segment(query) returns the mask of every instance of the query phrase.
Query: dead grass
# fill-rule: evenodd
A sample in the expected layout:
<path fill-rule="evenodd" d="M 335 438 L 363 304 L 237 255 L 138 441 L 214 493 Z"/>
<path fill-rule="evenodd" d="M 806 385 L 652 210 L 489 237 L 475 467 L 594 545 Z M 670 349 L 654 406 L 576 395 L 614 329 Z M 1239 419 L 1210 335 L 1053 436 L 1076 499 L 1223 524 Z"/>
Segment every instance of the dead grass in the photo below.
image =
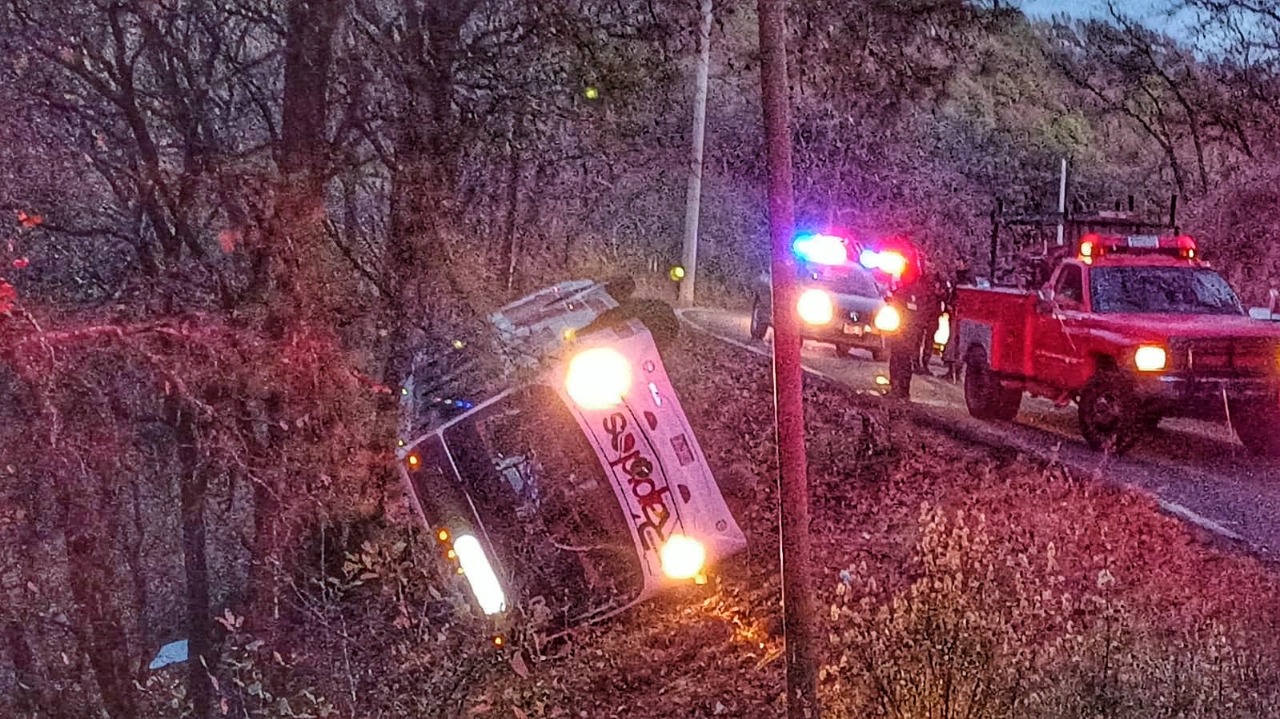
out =
<path fill-rule="evenodd" d="M 979 448 L 913 425 L 895 412 L 838 388 L 816 383 L 807 387 L 814 544 L 824 654 L 821 687 L 830 717 L 1117 717 L 1246 717 L 1275 715 L 1279 703 L 1280 582 L 1257 562 L 1201 544 L 1189 530 L 1145 499 L 1009 452 Z M 338 666 L 333 650 L 319 643 L 291 671 L 355 715 L 513 717 L 770 717 L 782 715 L 783 673 L 776 539 L 775 472 L 770 374 L 766 362 L 710 340 L 693 336 L 669 353 L 668 367 L 699 438 L 751 543 L 748 552 L 719 568 L 711 584 L 661 598 L 603 626 L 584 628 L 543 657 L 516 642 L 501 651 L 443 628 L 442 620 L 418 615 L 431 585 L 413 533 L 387 526 L 369 538 L 361 554 L 397 556 L 334 608 L 359 655 L 351 657 L 356 676 L 327 685 L 319 666 Z M 448 702 L 433 702 L 428 694 L 447 689 Z"/>

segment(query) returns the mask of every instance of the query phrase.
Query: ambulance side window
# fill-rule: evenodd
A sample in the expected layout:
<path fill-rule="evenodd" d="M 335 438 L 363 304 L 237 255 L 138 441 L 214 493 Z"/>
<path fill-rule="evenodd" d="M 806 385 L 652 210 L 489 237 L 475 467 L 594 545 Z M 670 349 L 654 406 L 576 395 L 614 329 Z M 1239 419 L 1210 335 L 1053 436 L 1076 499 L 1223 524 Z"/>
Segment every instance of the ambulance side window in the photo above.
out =
<path fill-rule="evenodd" d="M 1059 305 L 1074 309 L 1079 308 L 1083 303 L 1083 284 L 1082 269 L 1076 265 L 1064 265 L 1059 272 L 1056 283 L 1054 296 Z"/>

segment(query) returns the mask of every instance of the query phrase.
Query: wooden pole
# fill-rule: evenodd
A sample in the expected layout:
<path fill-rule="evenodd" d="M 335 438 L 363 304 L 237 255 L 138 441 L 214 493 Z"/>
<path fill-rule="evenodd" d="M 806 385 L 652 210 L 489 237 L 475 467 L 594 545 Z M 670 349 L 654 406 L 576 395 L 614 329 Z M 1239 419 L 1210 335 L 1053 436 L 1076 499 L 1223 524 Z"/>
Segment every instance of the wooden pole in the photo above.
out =
<path fill-rule="evenodd" d="M 820 715 L 816 684 L 815 618 L 811 575 L 810 516 L 801 369 L 801 338 L 795 308 L 799 290 L 797 269 L 791 246 L 794 232 L 794 212 L 788 78 L 785 38 L 787 0 L 758 0 L 763 114 L 767 152 L 774 336 L 773 348 L 779 469 L 780 541 L 787 679 L 787 716 L 791 719 L 814 719 Z"/>
<path fill-rule="evenodd" d="M 699 58 L 697 66 L 691 159 L 687 193 L 682 266 L 685 273 L 679 287 L 678 303 L 684 307 L 693 306 L 697 269 L 701 185 L 705 131 L 706 106 L 709 80 L 709 52 L 712 21 L 712 0 L 701 0 L 701 20 L 699 40 Z"/>

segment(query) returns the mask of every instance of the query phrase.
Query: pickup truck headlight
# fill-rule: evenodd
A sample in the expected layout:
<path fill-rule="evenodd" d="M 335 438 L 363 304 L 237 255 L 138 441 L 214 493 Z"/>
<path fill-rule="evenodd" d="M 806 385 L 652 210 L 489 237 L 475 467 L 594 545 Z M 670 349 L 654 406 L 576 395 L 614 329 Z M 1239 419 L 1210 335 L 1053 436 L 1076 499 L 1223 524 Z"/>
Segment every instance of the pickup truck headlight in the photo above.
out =
<path fill-rule="evenodd" d="M 1137 370 L 1145 372 L 1154 372 L 1164 370 L 1167 365 L 1167 353 L 1163 347 L 1156 345 L 1140 345 L 1135 352 L 1134 360 Z"/>
<path fill-rule="evenodd" d="M 876 312 L 873 322 L 875 328 L 882 333 L 891 333 L 900 330 L 902 320 L 900 312 L 891 305 L 885 305 Z"/>
<path fill-rule="evenodd" d="M 808 289 L 801 294 L 797 302 L 797 312 L 802 321 L 810 325 L 819 326 L 828 324 L 833 320 L 835 308 L 829 293 L 819 289 Z"/>

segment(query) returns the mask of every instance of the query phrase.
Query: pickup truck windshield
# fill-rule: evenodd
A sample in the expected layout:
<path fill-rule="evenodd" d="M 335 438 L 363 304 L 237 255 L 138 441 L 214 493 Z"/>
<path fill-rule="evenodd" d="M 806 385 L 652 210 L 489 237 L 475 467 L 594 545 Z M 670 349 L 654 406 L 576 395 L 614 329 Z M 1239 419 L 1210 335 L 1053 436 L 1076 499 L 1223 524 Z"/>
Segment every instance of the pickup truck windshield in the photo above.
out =
<path fill-rule="evenodd" d="M 1090 283 L 1094 311 L 1102 313 L 1236 315 L 1243 315 L 1244 311 L 1236 294 L 1222 277 L 1212 269 L 1189 267 L 1107 267 L 1092 269 Z"/>
<path fill-rule="evenodd" d="M 443 435 L 466 491 L 490 539 L 502 554 L 501 561 L 517 571 L 520 606 L 542 624 L 564 625 L 629 603 L 642 589 L 643 577 L 627 519 L 595 452 L 558 395 L 547 387 L 537 385 L 515 392 L 469 421 L 447 429 Z"/>

